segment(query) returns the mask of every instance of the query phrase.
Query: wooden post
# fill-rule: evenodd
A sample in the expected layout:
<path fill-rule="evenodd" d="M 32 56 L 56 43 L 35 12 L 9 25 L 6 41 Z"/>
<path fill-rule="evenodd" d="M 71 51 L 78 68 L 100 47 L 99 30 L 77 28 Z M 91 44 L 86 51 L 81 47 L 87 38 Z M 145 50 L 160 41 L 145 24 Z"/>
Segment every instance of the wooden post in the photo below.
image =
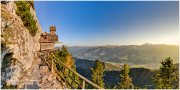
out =
<path fill-rule="evenodd" d="M 54 65 L 53 60 L 52 58 L 52 65 L 51 70 L 52 68 L 51 72 L 52 70 L 52 74 L 54 74 L 53 63 Z"/>
<path fill-rule="evenodd" d="M 83 89 L 85 89 L 85 81 L 83 80 L 82 90 Z"/>
<path fill-rule="evenodd" d="M 52 71 L 51 69 L 53 76 L 53 78 L 56 79 L 56 76 L 54 71 L 54 67 L 53 66 L 54 66 L 54 62 L 52 58 L 52 67 L 51 66 Z"/>

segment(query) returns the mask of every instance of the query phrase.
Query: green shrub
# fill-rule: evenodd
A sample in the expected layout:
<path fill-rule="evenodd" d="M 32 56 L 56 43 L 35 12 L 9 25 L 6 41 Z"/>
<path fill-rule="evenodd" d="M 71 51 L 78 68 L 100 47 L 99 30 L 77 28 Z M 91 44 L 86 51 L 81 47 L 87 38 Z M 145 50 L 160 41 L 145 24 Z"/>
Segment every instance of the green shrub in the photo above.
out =
<path fill-rule="evenodd" d="M 6 85 L 6 84 L 2 86 L 1 89 L 17 89 L 17 85 Z"/>
<path fill-rule="evenodd" d="M 17 1 L 16 4 L 17 7 L 16 14 L 21 17 L 22 20 L 24 25 L 29 31 L 32 36 L 36 36 L 35 35 L 37 31 L 38 30 L 36 26 L 36 22 L 30 12 L 30 8 L 31 4 L 25 1 Z"/>

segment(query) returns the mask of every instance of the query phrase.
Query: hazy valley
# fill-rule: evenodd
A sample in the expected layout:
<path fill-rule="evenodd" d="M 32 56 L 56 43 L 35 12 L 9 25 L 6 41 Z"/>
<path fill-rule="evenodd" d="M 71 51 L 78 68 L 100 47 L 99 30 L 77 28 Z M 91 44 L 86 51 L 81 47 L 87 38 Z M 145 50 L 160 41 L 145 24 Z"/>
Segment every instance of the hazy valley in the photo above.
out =
<path fill-rule="evenodd" d="M 110 62 L 118 64 L 125 64 L 125 63 L 133 67 L 142 67 L 154 69 L 155 68 L 159 68 L 160 62 L 164 59 L 171 57 L 174 61 L 172 62 L 177 63 L 178 63 L 179 55 L 179 49 L 178 45 L 168 45 L 145 44 L 141 45 L 131 45 L 113 46 L 79 46 L 69 47 L 69 51 L 72 53 L 73 57 L 81 59 L 95 60 L 98 59 L 104 62 Z"/>

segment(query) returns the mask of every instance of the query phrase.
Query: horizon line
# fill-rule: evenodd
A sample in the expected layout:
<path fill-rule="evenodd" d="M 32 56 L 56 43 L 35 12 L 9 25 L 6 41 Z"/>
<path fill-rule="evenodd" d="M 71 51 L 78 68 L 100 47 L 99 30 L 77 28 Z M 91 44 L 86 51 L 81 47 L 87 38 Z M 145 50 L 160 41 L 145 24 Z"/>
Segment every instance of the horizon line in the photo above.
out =
<path fill-rule="evenodd" d="M 63 45 L 69 47 L 90 47 L 95 46 L 93 47 L 104 46 L 129 46 L 134 45 L 135 46 L 148 45 L 168 45 L 179 46 L 179 44 L 165 44 L 161 43 L 163 44 L 150 43 L 146 43 L 142 44 L 128 44 L 114 45 L 109 45 L 111 44 L 107 45 L 73 45 L 61 44 L 57 44 L 55 45 L 62 46 Z"/>

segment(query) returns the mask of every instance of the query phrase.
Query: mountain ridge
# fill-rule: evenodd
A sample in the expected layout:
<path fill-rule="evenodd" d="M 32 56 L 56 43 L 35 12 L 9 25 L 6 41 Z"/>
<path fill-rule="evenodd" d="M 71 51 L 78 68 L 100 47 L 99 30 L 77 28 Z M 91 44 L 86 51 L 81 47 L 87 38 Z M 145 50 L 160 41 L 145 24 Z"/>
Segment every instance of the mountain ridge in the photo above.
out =
<path fill-rule="evenodd" d="M 167 58 L 170 57 L 174 60 L 174 63 L 178 63 L 179 55 L 179 46 L 175 45 L 171 45 L 153 44 L 145 44 L 141 45 L 132 45 L 114 46 L 93 46 L 89 47 L 85 46 L 68 47 L 68 50 L 72 53 L 73 57 L 75 57 L 81 59 L 95 60 L 98 59 L 102 61 L 109 62 L 117 63 L 122 64 L 126 64 L 138 66 L 138 65 L 150 68 L 155 68 L 159 67 L 160 63 L 162 60 Z"/>

